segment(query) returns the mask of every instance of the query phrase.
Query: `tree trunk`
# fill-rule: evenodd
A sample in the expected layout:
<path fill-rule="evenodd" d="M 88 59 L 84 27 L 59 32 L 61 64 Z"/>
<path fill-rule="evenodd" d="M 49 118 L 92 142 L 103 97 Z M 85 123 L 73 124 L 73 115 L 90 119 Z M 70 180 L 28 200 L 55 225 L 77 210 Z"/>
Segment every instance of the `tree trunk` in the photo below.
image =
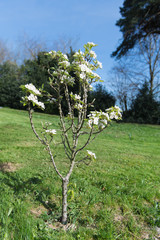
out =
<path fill-rule="evenodd" d="M 61 221 L 63 225 L 67 224 L 67 193 L 68 179 L 66 180 L 67 179 L 63 179 L 62 182 L 62 221 Z"/>

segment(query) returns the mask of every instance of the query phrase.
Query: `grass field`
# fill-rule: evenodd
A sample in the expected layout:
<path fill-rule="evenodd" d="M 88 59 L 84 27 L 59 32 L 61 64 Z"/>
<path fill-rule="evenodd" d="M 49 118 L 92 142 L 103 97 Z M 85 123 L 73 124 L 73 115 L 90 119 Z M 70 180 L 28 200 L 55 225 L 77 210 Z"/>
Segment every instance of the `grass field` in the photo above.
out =
<path fill-rule="evenodd" d="M 4 108 L 0 110 L 0 224 L 0 239 L 5 240 L 43 240 L 58 239 L 70 240 L 75 239 L 86 240 L 107 239 L 111 240 L 144 239 L 159 239 L 157 229 L 160 230 L 160 126 L 131 124 L 114 124 L 105 130 L 95 141 L 91 143 L 87 149 L 96 153 L 97 160 L 88 166 L 82 164 L 75 168 L 68 190 L 73 190 L 74 195 L 69 191 L 69 206 L 68 210 L 70 223 L 72 227 L 65 231 L 57 224 L 61 214 L 61 182 L 54 171 L 48 155 L 44 148 L 36 138 L 31 129 L 27 112 Z M 58 129 L 58 117 L 39 113 L 34 113 L 34 121 L 37 128 L 40 131 L 41 121 L 48 121 L 53 122 L 53 128 Z M 56 145 L 56 161 L 59 169 L 65 172 L 68 165 L 63 153 L 63 149 L 61 145 Z M 60 140 L 56 134 L 56 141 Z"/>

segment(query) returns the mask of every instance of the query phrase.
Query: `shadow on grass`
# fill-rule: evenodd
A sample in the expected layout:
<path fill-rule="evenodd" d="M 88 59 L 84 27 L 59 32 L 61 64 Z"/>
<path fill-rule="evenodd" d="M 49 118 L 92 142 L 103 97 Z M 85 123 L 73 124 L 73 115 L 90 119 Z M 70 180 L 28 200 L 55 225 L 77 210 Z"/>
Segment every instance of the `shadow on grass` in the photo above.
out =
<path fill-rule="evenodd" d="M 2 179 L 0 176 L 0 180 L 1 184 L 7 185 L 14 193 L 15 197 L 19 198 L 23 198 L 23 202 L 24 200 L 24 198 L 28 195 L 36 201 L 34 202 L 39 202 L 45 208 L 47 212 L 47 215 L 55 215 L 57 219 L 58 218 L 59 208 L 56 203 L 50 200 L 49 202 L 48 199 L 53 193 L 53 192 L 50 188 L 43 185 L 43 177 L 40 175 L 39 175 L 29 178 L 25 181 L 24 180 L 18 173 L 14 172 L 2 172 Z"/>

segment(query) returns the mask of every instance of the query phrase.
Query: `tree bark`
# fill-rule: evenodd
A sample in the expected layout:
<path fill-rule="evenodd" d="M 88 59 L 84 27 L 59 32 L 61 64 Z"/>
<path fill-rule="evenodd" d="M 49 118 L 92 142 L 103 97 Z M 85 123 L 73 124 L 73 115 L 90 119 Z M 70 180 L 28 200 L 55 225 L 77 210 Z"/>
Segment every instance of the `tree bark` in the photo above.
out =
<path fill-rule="evenodd" d="M 63 225 L 67 224 L 67 193 L 68 179 L 63 179 L 62 182 L 62 221 L 61 219 L 62 224 L 65 224 Z"/>

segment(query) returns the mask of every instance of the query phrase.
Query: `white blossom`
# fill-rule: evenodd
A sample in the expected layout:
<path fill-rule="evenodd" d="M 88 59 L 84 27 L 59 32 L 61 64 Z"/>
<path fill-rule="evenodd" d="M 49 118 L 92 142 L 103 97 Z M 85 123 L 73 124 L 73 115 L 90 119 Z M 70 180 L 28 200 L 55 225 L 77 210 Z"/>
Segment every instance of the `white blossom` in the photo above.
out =
<path fill-rule="evenodd" d="M 57 51 L 52 51 L 54 50 L 47 52 L 50 54 L 54 54 L 55 56 L 56 52 Z"/>
<path fill-rule="evenodd" d="M 93 126 L 91 125 L 95 126 L 96 125 L 100 130 L 104 128 L 108 123 L 110 121 L 109 114 L 101 111 L 93 111 L 88 115 L 89 119 L 87 124 L 90 129 Z"/>
<path fill-rule="evenodd" d="M 82 110 L 83 109 L 83 105 L 79 103 L 77 103 L 76 102 L 75 107 L 77 110 Z"/>
<path fill-rule="evenodd" d="M 37 105 L 41 107 L 43 109 L 45 109 L 45 107 L 44 103 L 40 102 L 39 101 Z"/>
<path fill-rule="evenodd" d="M 81 96 L 76 94 L 74 96 L 76 100 L 80 100 L 81 98 Z"/>
<path fill-rule="evenodd" d="M 95 153 L 94 153 L 89 150 L 87 150 L 87 154 L 89 158 L 94 159 L 96 159 L 96 157 Z"/>
<path fill-rule="evenodd" d="M 96 125 L 98 125 L 99 119 L 100 118 L 96 117 L 94 118 L 93 119 L 93 123 Z"/>
<path fill-rule="evenodd" d="M 61 65 L 65 67 L 69 67 L 70 65 L 71 64 L 67 61 L 61 61 L 63 62 L 59 62 L 59 65 Z"/>
<path fill-rule="evenodd" d="M 81 79 L 85 79 L 86 77 L 85 71 L 84 73 L 83 71 L 80 75 L 80 76 Z"/>
<path fill-rule="evenodd" d="M 49 129 L 44 132 L 51 134 L 49 135 L 55 135 L 56 134 L 56 130 L 54 129 Z"/>
<path fill-rule="evenodd" d="M 92 91 L 93 89 L 93 88 L 90 84 L 89 86 L 89 91 Z"/>
<path fill-rule="evenodd" d="M 102 118 L 108 120 L 110 119 L 109 114 L 105 112 L 102 112 L 101 115 Z"/>
<path fill-rule="evenodd" d="M 104 124 L 100 122 L 99 124 L 99 128 L 100 130 L 105 128 L 106 124 L 105 126 Z"/>
<path fill-rule="evenodd" d="M 27 100 L 34 102 L 34 103 L 38 103 L 38 99 L 37 96 L 33 95 L 35 94 L 30 94 L 27 98 L 29 99 Z"/>
<path fill-rule="evenodd" d="M 96 45 L 96 44 L 92 42 L 88 42 L 87 44 L 93 47 L 97 46 Z"/>
<path fill-rule="evenodd" d="M 74 52 L 76 53 L 72 56 L 77 57 L 83 57 L 84 53 L 81 51 L 77 51 L 79 52 Z"/>
<path fill-rule="evenodd" d="M 90 56 L 94 58 L 94 60 L 97 56 L 95 52 L 91 50 L 90 52 Z"/>
<path fill-rule="evenodd" d="M 98 67 L 102 69 L 102 63 L 101 62 L 97 60 L 97 63 Z"/>
<path fill-rule="evenodd" d="M 28 100 L 35 104 L 43 109 L 45 109 L 45 107 L 44 103 L 38 101 L 37 95 L 36 97 L 34 94 L 30 94 L 27 98 Z"/>
<path fill-rule="evenodd" d="M 87 126 L 91 129 L 92 128 L 93 120 L 89 119 L 87 123 Z"/>
<path fill-rule="evenodd" d="M 63 54 L 63 57 L 67 60 L 68 60 L 68 56 L 65 54 Z"/>
<path fill-rule="evenodd" d="M 37 89 L 36 88 L 32 83 L 28 83 L 30 84 L 26 84 L 25 87 L 26 89 L 30 90 L 33 94 L 37 95 L 41 95 L 40 91 Z"/>
<path fill-rule="evenodd" d="M 81 71 L 84 72 L 90 73 L 93 74 L 92 70 L 88 68 L 85 64 L 80 64 L 79 66 Z"/>
<path fill-rule="evenodd" d="M 121 115 L 122 110 L 117 106 L 114 106 L 116 107 L 113 107 L 106 109 L 106 111 L 109 115 L 110 119 L 116 119 L 117 120 L 122 118 L 122 113 Z"/>
<path fill-rule="evenodd" d="M 105 125 L 107 125 L 108 121 L 105 119 L 101 119 L 103 120 L 99 121 Z"/>
<path fill-rule="evenodd" d="M 101 77 L 96 73 L 92 73 L 94 77 L 95 78 L 96 78 L 100 79 Z"/>

